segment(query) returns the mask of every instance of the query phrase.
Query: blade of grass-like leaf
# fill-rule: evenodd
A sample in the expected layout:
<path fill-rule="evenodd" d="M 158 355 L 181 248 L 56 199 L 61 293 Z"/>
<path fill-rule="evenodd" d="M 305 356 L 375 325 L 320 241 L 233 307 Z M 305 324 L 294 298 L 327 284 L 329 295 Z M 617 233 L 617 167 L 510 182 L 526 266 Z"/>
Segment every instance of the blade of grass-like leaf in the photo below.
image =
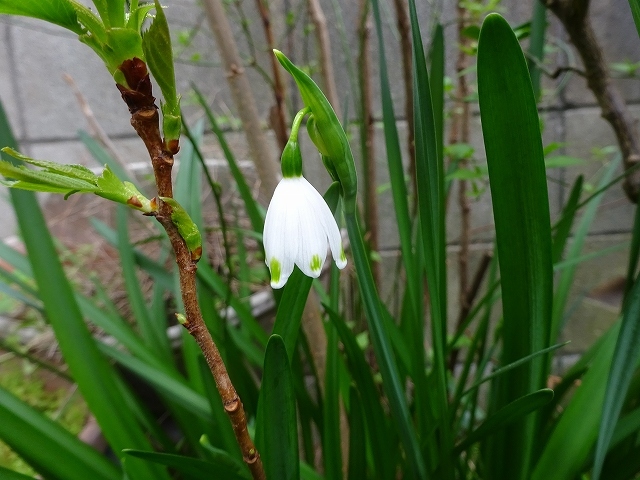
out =
<path fill-rule="evenodd" d="M 640 256 L 640 208 L 636 207 L 633 226 L 631 243 L 627 271 L 624 300 L 622 304 L 626 304 L 626 299 L 633 284 Z"/>
<path fill-rule="evenodd" d="M 350 213 L 345 215 L 360 290 L 373 347 L 382 377 L 384 390 L 389 400 L 390 408 L 408 460 L 409 468 L 414 476 L 419 479 L 427 478 L 427 471 L 414 426 L 411 419 L 404 390 L 399 374 L 391 342 L 387 335 L 383 310 L 370 268 L 369 261 L 356 214 Z"/>
<path fill-rule="evenodd" d="M 330 309 L 326 309 L 329 317 L 334 326 L 337 330 L 344 347 L 351 374 L 360 394 L 364 416 L 367 426 L 368 434 L 364 441 L 370 442 L 373 460 L 375 479 L 388 480 L 394 478 L 394 466 L 390 457 L 395 447 L 389 444 L 390 435 L 386 417 L 381 405 L 377 388 L 374 382 L 371 370 L 353 334 L 346 325 L 341 317 Z"/>
<path fill-rule="evenodd" d="M 477 388 L 484 383 L 497 377 L 505 373 L 542 355 L 545 355 L 562 347 L 570 343 L 569 341 L 563 343 L 554 345 L 545 349 L 541 350 L 495 370 L 490 374 L 484 377 L 475 383 L 462 393 L 462 396 L 466 395 Z"/>
<path fill-rule="evenodd" d="M 360 480 L 366 478 L 366 442 L 364 441 L 365 435 L 365 423 L 362 410 L 361 401 L 358 391 L 355 387 L 351 385 L 349 401 L 350 406 L 349 419 L 349 447 L 348 480 Z"/>
<path fill-rule="evenodd" d="M 39 472 L 47 478 L 65 480 L 85 480 L 89 478 L 97 480 L 117 480 L 122 476 L 117 468 L 105 457 L 70 433 L 61 426 L 7 391 L 0 387 L 0 438 Z M 7 478 L 0 471 L 0 478 Z"/>
<path fill-rule="evenodd" d="M 429 74 L 436 138 L 437 149 L 439 158 L 439 162 L 443 164 L 444 127 L 444 92 L 445 70 L 445 50 L 443 28 L 439 22 L 435 27 L 429 54 L 430 70 Z"/>
<path fill-rule="evenodd" d="M 572 266 L 563 270 L 558 280 L 553 301 L 552 320 L 550 338 L 550 342 L 557 342 L 564 320 L 564 313 L 570 289 L 573 284 L 576 266 Z M 574 235 L 573 240 L 566 256 L 566 260 L 570 260 L 579 256 L 582 250 L 585 241 L 605 192 L 603 191 L 597 195 L 592 197 L 579 222 Z M 607 185 L 619 163 L 620 157 L 618 153 L 615 160 L 610 163 L 606 168 L 602 177 L 598 184 L 598 189 L 604 185 Z"/>
<path fill-rule="evenodd" d="M 117 228 L 118 248 L 127 297 L 130 305 L 142 338 L 147 347 L 154 351 L 161 351 L 163 343 L 158 337 L 166 332 L 157 330 L 153 321 L 151 320 L 149 311 L 137 277 L 135 256 L 131 243 L 128 230 L 128 208 L 120 205 L 117 208 L 116 220 Z"/>
<path fill-rule="evenodd" d="M 125 453 L 133 457 L 139 458 L 147 461 L 171 467 L 191 480 L 207 480 L 212 478 L 212 472 L 214 472 L 226 480 L 247 480 L 247 477 L 239 474 L 225 462 L 218 462 L 206 461 L 196 458 L 179 455 L 126 449 Z"/>
<path fill-rule="evenodd" d="M 629 0 L 629 2 L 633 17 L 635 25 L 639 35 L 640 35 L 640 0 Z"/>
<path fill-rule="evenodd" d="M 597 350 L 588 370 L 557 423 L 549 439 L 544 443 L 542 452 L 531 476 L 531 480 L 547 480 L 551 478 L 566 479 L 574 478 L 580 473 L 585 462 L 594 446 L 597 436 L 602 413 L 607 377 L 610 370 L 613 351 L 620 329 L 620 323 L 618 322 L 602 337 L 603 341 Z"/>
<path fill-rule="evenodd" d="M 199 103 L 205 111 L 211 127 L 219 142 L 229 166 L 230 171 L 235 181 L 253 228 L 257 232 L 262 232 L 264 223 L 264 214 L 256 200 L 254 199 L 244 176 L 237 163 L 234 155 L 229 147 L 213 113 L 209 107 L 204 97 L 198 89 L 192 85 L 194 92 Z"/>
<path fill-rule="evenodd" d="M 210 418 L 211 410 L 207 400 L 185 384 L 181 378 L 165 369 L 160 369 L 144 362 L 121 351 L 111 346 L 104 344 L 99 344 L 100 350 L 124 367 L 139 376 L 164 394 L 168 398 L 176 402 L 181 404 L 202 419 L 206 419 Z"/>
<path fill-rule="evenodd" d="M 581 175 L 576 178 L 568 200 L 563 209 L 559 220 L 555 226 L 555 233 L 553 237 L 552 248 L 552 260 L 555 265 L 562 259 L 562 255 L 574 221 L 581 192 L 582 192 L 583 176 Z"/>
<path fill-rule="evenodd" d="M 504 319 L 502 338 L 502 364 L 506 365 L 548 347 L 553 280 L 552 275 L 550 219 L 544 159 L 538 114 L 525 59 L 516 36 L 505 20 L 499 14 L 491 14 L 486 17 L 481 30 L 478 49 L 478 91 L 483 134 L 486 152 L 496 230 L 496 239 L 501 277 Z M 487 450 L 487 474 L 496 479 L 517 480 L 527 478 L 538 427 L 537 415 L 531 415 L 512 423 L 493 438 Z M 539 357 L 505 374 L 498 383 L 495 409 L 500 409 L 546 384 L 547 357 Z"/>
<path fill-rule="evenodd" d="M 35 480 L 34 477 L 28 476 L 5 468 L 0 465 L 0 478 L 7 480 Z"/>
<path fill-rule="evenodd" d="M 432 407 L 438 427 L 440 468 L 439 473 L 440 478 L 453 478 L 451 451 L 453 444 L 453 437 L 450 429 L 447 390 L 447 364 L 445 356 L 446 344 L 447 291 L 445 257 L 446 253 L 444 191 L 444 168 L 437 138 L 439 125 L 436 119 L 440 112 L 436 114 L 432 100 L 431 86 L 426 64 L 415 0 L 409 0 L 412 41 L 414 112 L 417 193 L 422 244 L 420 247 L 424 256 L 427 281 L 430 294 L 432 345 L 433 349 L 433 375 L 435 382 Z M 442 106 L 439 99 L 436 104 Z M 442 93 L 436 88 L 437 94 Z"/>
<path fill-rule="evenodd" d="M 406 285 L 411 310 L 410 323 L 407 333 L 411 340 L 411 349 L 412 379 L 415 386 L 416 405 L 426 405 L 427 391 L 423 342 L 424 334 L 424 328 L 422 300 L 417 279 L 418 273 L 412 247 L 412 227 L 404 169 L 395 115 L 388 76 L 382 25 L 378 1 L 373 0 L 372 7 L 378 39 L 379 70 L 386 152 L 394 206 L 399 233 L 401 254 L 407 278 Z M 418 409 L 417 414 L 419 433 L 424 436 L 426 430 L 426 425 L 424 409 Z"/>
<path fill-rule="evenodd" d="M 295 396 L 288 355 L 282 338 L 276 335 L 271 335 L 266 351 L 261 393 L 261 402 L 263 425 L 264 450 L 262 454 L 267 478 L 283 480 L 298 480 L 300 476 Z"/>
<path fill-rule="evenodd" d="M 529 53 L 530 59 L 528 63 L 529 71 L 535 99 L 537 100 L 540 98 L 541 86 L 541 69 L 539 65 L 543 64 L 544 60 L 544 49 L 546 28 L 547 24 L 546 17 L 546 13 L 547 7 L 540 2 L 534 2 L 529 45 Z"/>
<path fill-rule="evenodd" d="M 114 377 L 115 373 L 99 351 L 85 324 L 79 308 L 75 301 L 72 288 L 64 273 L 42 213 L 35 197 L 31 192 L 9 190 L 19 226 L 27 251 L 40 297 L 43 302 L 48 319 L 54 331 L 64 358 L 85 400 L 101 427 L 106 438 L 117 455 L 122 449 L 130 447 L 145 449 L 152 448 L 131 412 L 123 408 L 124 400 L 118 392 Z M 128 466 L 129 471 L 138 478 L 168 479 L 167 470 L 133 461 Z M 9 131 L 0 128 L 0 144 L 17 148 L 17 144 Z M 0 124 L 8 125 L 4 111 L 0 103 Z"/>
<path fill-rule="evenodd" d="M 635 283 L 629 295 L 623 315 L 620 330 L 614 351 L 612 363 L 608 378 L 599 433 L 596 447 L 594 465 L 592 475 L 594 480 L 598 480 L 601 474 L 604 461 L 627 391 L 640 356 L 640 277 Z"/>
<path fill-rule="evenodd" d="M 223 463 L 227 465 L 229 469 L 233 469 L 239 475 L 243 478 L 250 479 L 250 474 L 245 464 L 240 460 L 232 457 L 227 451 L 217 448 L 210 443 L 209 438 L 205 435 L 203 435 L 200 440 L 200 444 L 207 450 L 212 457 L 212 460 L 216 463 Z M 210 372 L 207 367 L 208 376 L 211 377 Z M 219 406 L 222 406 L 221 401 Z"/>
<path fill-rule="evenodd" d="M 468 436 L 455 448 L 455 452 L 459 454 L 477 442 L 506 428 L 523 417 L 528 415 L 545 405 L 553 398 L 553 391 L 550 389 L 542 389 L 519 398 L 508 404 L 490 417 Z"/>

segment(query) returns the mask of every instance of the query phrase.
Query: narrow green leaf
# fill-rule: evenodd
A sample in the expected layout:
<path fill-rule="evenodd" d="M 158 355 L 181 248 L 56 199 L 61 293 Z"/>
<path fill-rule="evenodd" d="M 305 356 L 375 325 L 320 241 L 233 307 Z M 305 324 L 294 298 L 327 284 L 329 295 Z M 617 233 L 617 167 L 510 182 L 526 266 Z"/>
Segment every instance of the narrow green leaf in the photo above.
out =
<path fill-rule="evenodd" d="M 360 480 L 366 478 L 366 459 L 365 422 L 363 414 L 360 396 L 354 385 L 350 387 L 349 403 L 350 408 L 349 415 L 349 447 L 348 480 Z"/>
<path fill-rule="evenodd" d="M 194 86 L 192 86 L 198 101 L 204 109 L 212 129 L 218 140 L 222 149 L 239 192 L 245 206 L 246 212 L 249 217 L 254 231 L 262 234 L 264 223 L 264 213 L 257 202 L 253 197 L 251 190 L 247 183 L 243 173 L 240 169 L 233 153 L 229 147 L 224 136 L 224 132 L 220 128 L 216 119 L 201 92 Z"/>
<path fill-rule="evenodd" d="M 61 426 L 0 387 L 0 438 L 37 470 L 41 474 L 47 478 L 65 480 L 85 480 L 89 478 L 100 480 L 118 480 L 121 475 L 117 468 L 101 454 L 70 433 Z M 0 471 L 0 478 L 6 477 Z"/>
<path fill-rule="evenodd" d="M 491 188 L 501 280 L 504 317 L 501 364 L 505 365 L 549 347 L 549 338 L 553 279 L 552 275 L 550 219 L 544 158 L 538 114 L 525 59 L 516 36 L 505 20 L 499 14 L 491 14 L 485 18 L 481 31 L 478 49 L 478 88 L 481 119 Z M 519 480 L 528 477 L 538 417 L 532 415 L 512 423 L 491 440 L 487 461 L 489 475 L 495 479 Z M 539 357 L 505 374 L 498 383 L 495 409 L 500 409 L 546 384 L 547 357 Z"/>
<path fill-rule="evenodd" d="M 455 452 L 459 454 L 475 443 L 481 441 L 487 437 L 507 428 L 510 425 L 521 420 L 521 418 L 526 416 L 537 410 L 552 400 L 554 392 L 550 389 L 541 389 L 513 401 L 495 413 L 484 422 L 458 445 L 456 446 Z"/>
<path fill-rule="evenodd" d="M 540 67 L 544 61 L 544 51 L 546 28 L 547 24 L 546 15 L 547 7 L 541 2 L 534 2 L 529 45 L 529 53 L 530 59 L 528 63 L 531 81 L 535 98 L 539 100 L 541 91 L 541 75 L 542 71 Z"/>
<path fill-rule="evenodd" d="M 425 263 L 427 282 L 430 294 L 431 320 L 431 331 L 433 350 L 433 369 L 432 376 L 435 383 L 431 403 L 437 425 L 439 441 L 439 451 L 436 455 L 440 462 L 438 474 L 442 478 L 453 478 L 453 472 L 450 453 L 453 443 L 453 439 L 449 419 L 447 384 L 447 364 L 445 356 L 446 345 L 447 291 L 446 272 L 445 205 L 444 168 L 442 158 L 443 151 L 437 137 L 442 131 L 439 118 L 442 112 L 435 112 L 432 98 L 431 83 L 426 64 L 415 0 L 409 0 L 409 7 L 411 24 L 413 71 L 414 115 L 417 192 L 421 245 L 417 246 L 421 251 Z M 438 86 L 435 93 L 442 94 L 438 89 L 441 84 L 439 79 L 433 84 Z M 440 97 L 436 102 L 437 106 L 442 108 Z M 436 63 L 442 52 L 437 52 Z"/>
<path fill-rule="evenodd" d="M 592 475 L 594 480 L 598 480 L 601 474 L 604 461 L 615 428 L 633 375 L 640 356 L 640 278 L 635 281 L 625 306 L 620 331 L 614 351 L 611 368 L 608 378 L 598 439 L 596 446 L 594 466 Z"/>
<path fill-rule="evenodd" d="M 640 257 L 640 209 L 636 205 L 631 243 L 629 252 L 629 256 L 625 289 L 623 304 L 625 303 L 634 281 Z"/>
<path fill-rule="evenodd" d="M 544 443 L 542 452 L 531 476 L 531 480 L 547 480 L 551 478 L 566 479 L 574 479 L 582 470 L 583 466 L 594 446 L 596 440 L 601 419 L 605 393 L 605 387 L 610 369 L 612 356 L 620 328 L 619 321 L 602 337 L 603 342 L 598 346 L 589 368 L 557 423 L 549 439 Z"/>
<path fill-rule="evenodd" d="M 608 185 L 611 178 L 620 161 L 620 155 L 618 155 L 606 168 L 603 175 L 598 184 L 598 190 L 601 190 L 599 194 L 592 196 L 575 230 L 572 241 L 566 256 L 566 261 L 570 261 L 579 257 L 592 224 L 601 202 L 604 196 L 604 191 L 602 187 Z M 556 342 L 562 329 L 566 304 L 575 274 L 576 264 L 563 270 L 557 282 L 555 294 L 553 301 L 552 320 L 550 336 L 550 342 Z"/>
<path fill-rule="evenodd" d="M 576 179 L 573 185 L 569 198 L 562 211 L 559 219 L 555 227 L 555 233 L 553 237 L 552 248 L 552 260 L 555 265 L 562 259 L 562 255 L 574 221 L 577 210 L 577 206 L 581 195 L 583 182 L 583 176 L 579 175 Z"/>
<path fill-rule="evenodd" d="M 191 480 L 202 480 L 211 479 L 213 472 L 221 478 L 232 480 L 247 480 L 247 477 L 240 475 L 224 461 L 216 462 L 206 461 L 196 458 L 179 455 L 126 449 L 124 452 L 128 455 L 161 465 L 165 465 L 171 467 Z"/>
<path fill-rule="evenodd" d="M 0 13 L 4 14 L 25 16 L 35 18 L 49 22 L 70 30 L 79 35 L 83 33 L 77 18 L 75 9 L 72 3 L 68 0 L 22 0 L 18 1 L 12 0 L 0 0 Z"/>
<path fill-rule="evenodd" d="M 283 480 L 298 480 L 300 476 L 295 396 L 292 377 L 287 352 L 282 338 L 276 335 L 271 335 L 266 349 L 261 394 L 261 402 L 263 426 L 264 450 L 262 454 L 267 478 Z"/>
<path fill-rule="evenodd" d="M 366 360 L 353 334 L 346 325 L 340 316 L 325 306 L 330 319 L 337 331 L 343 344 L 351 375 L 359 392 L 367 428 L 368 434 L 365 440 L 370 446 L 372 453 L 375 475 L 375 479 L 388 480 L 394 478 L 394 466 L 391 459 L 392 453 L 397 447 L 389 441 L 391 436 L 386 416 L 382 407 L 371 369 Z"/>
<path fill-rule="evenodd" d="M 7 480 L 34 480 L 34 477 L 28 476 L 5 468 L 0 466 L 0 478 Z"/>
<path fill-rule="evenodd" d="M 629 0 L 629 2 L 633 17 L 635 25 L 639 35 L 640 35 L 640 0 Z"/>

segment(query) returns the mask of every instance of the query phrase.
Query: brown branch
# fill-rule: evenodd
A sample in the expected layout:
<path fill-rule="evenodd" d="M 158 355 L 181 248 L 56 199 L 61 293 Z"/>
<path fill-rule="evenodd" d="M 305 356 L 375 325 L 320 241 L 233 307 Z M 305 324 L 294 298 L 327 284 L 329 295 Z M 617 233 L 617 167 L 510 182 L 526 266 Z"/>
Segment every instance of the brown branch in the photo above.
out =
<path fill-rule="evenodd" d="M 285 105 L 285 86 L 282 80 L 280 65 L 272 51 L 275 46 L 268 4 L 266 0 L 256 0 L 257 7 L 259 11 L 263 26 L 271 65 L 273 73 L 273 90 L 275 102 L 270 111 L 270 123 L 276 136 L 280 149 L 283 150 L 288 140 L 288 131 L 286 122 Z"/>
<path fill-rule="evenodd" d="M 406 0 L 394 0 L 394 4 L 397 18 L 397 26 L 400 37 L 404 89 L 405 93 L 405 116 L 407 123 L 407 140 L 409 159 L 409 174 L 412 182 L 414 201 L 417 201 L 417 182 L 415 172 L 415 147 L 414 136 L 413 103 L 412 48 L 410 33 L 410 22 L 408 12 L 408 8 Z"/>
<path fill-rule="evenodd" d="M 464 322 L 471 311 L 471 307 L 478 293 L 485 275 L 491 262 L 493 256 L 492 252 L 485 252 L 481 260 L 470 287 L 467 293 L 458 315 L 455 333 L 458 333 Z M 449 363 L 449 369 L 453 373 L 459 353 L 459 349 L 453 348 L 450 354 Z"/>
<path fill-rule="evenodd" d="M 461 143 L 468 143 L 470 134 L 469 126 L 470 120 L 470 106 L 466 99 L 469 94 L 469 89 L 465 72 L 467 68 L 468 58 L 466 51 L 469 40 L 463 33 L 467 23 L 467 9 L 458 2 L 457 10 L 458 52 L 456 64 L 457 80 L 456 100 L 453 115 L 453 125 L 450 132 L 449 144 Z M 470 217 L 471 211 L 469 199 L 467 195 L 467 181 L 461 179 L 458 183 L 458 202 L 460 209 L 461 232 L 460 237 L 460 251 L 458 255 L 459 285 L 459 300 L 461 312 L 468 309 L 467 301 L 469 265 L 469 248 L 471 240 L 470 231 Z M 459 168 L 465 168 L 467 164 L 467 159 L 459 159 Z"/>
<path fill-rule="evenodd" d="M 613 83 L 609 74 L 602 49 L 599 44 L 588 15 L 589 0 L 543 0 L 544 5 L 555 14 L 564 26 L 572 43 L 577 50 L 583 62 L 588 87 L 594 94 L 601 109 L 601 116 L 609 122 L 615 133 L 623 158 L 625 169 L 629 169 L 640 161 L 640 143 L 634 121 L 620 93 Z M 640 173 L 636 171 L 625 179 L 623 187 L 627 195 L 632 202 L 637 203 L 640 190 Z"/>
<path fill-rule="evenodd" d="M 376 167 L 374 145 L 374 120 L 372 112 L 372 91 L 370 69 L 370 49 L 371 23 L 368 0 L 360 0 L 360 20 L 358 30 L 358 35 L 360 42 L 360 48 L 358 61 L 359 73 L 361 117 L 360 141 L 363 160 L 365 201 L 364 208 L 365 223 L 369 245 L 372 251 L 379 251 L 378 205 L 376 191 Z M 372 271 L 375 283 L 379 285 L 380 275 L 379 262 L 373 262 Z"/>
<path fill-rule="evenodd" d="M 245 413 L 240 399 L 232 383 L 220 354 L 204 322 L 197 299 L 196 278 L 197 264 L 171 218 L 171 207 L 158 199 L 158 210 L 155 217 L 166 231 L 175 254 L 179 274 L 180 288 L 185 309 L 185 327 L 198 344 L 212 373 L 226 412 L 229 417 L 244 460 L 251 472 L 254 479 L 264 480 L 265 476 L 260 457 L 248 433 Z M 159 197 L 173 197 L 171 173 L 174 161 L 172 152 L 167 149 L 160 133 L 158 109 L 154 103 L 149 76 L 144 61 L 137 59 L 125 61 L 120 67 L 131 89 L 117 85 L 131 113 L 131 124 L 144 143 L 150 156 L 154 172 Z"/>
<path fill-rule="evenodd" d="M 219 52 L 226 70 L 227 79 L 233 100 L 242 123 L 250 153 L 260 180 L 260 198 L 264 204 L 271 198 L 279 179 L 279 170 L 277 162 L 271 154 L 271 149 L 268 144 L 261 126 L 256 103 L 250 85 L 241 61 L 233 34 L 221 0 L 204 0 L 205 13 L 217 43 Z"/>
<path fill-rule="evenodd" d="M 327 27 L 326 17 L 318 0 L 308 0 L 308 6 L 309 12 L 316 34 L 320 59 L 321 73 L 323 80 L 323 85 L 327 98 L 335 111 L 338 118 L 342 120 L 341 110 L 336 87 L 332 61 L 331 56 L 331 49 L 329 35 Z"/>

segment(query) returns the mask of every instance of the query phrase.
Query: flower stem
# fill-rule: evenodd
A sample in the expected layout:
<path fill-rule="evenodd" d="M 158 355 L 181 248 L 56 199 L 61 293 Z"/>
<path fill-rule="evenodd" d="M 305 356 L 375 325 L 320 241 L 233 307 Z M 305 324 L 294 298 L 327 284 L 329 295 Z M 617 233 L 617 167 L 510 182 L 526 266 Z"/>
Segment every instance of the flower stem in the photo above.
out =
<path fill-rule="evenodd" d="M 311 113 L 311 107 L 305 107 L 299 111 L 294 118 L 289 139 L 292 141 L 297 141 L 298 133 L 300 127 L 303 119 L 307 114 Z"/>
<path fill-rule="evenodd" d="M 382 376 L 384 389 L 389 399 L 392 414 L 398 427 L 400 436 L 405 449 L 408 461 L 414 473 L 414 477 L 421 479 L 426 477 L 425 465 L 404 394 L 404 389 L 399 376 L 395 358 L 390 341 L 385 332 L 385 321 L 379 296 L 374 281 L 356 214 L 349 212 L 345 212 L 345 216 L 349 238 L 361 294 L 365 308 L 366 316 L 374 350 Z"/>

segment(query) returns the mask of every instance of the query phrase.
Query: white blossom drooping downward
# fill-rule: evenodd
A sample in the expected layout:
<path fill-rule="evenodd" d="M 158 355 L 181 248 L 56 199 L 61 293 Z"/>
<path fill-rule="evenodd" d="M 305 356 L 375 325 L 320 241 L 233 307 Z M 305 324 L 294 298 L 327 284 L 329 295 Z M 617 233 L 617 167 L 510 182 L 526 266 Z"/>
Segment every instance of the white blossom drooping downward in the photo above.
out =
<path fill-rule="evenodd" d="M 306 276 L 317 278 L 320 274 L 326 258 L 328 245 L 339 269 L 345 268 L 347 262 L 342 246 L 341 236 L 336 221 L 328 206 L 318 191 L 302 176 L 284 177 L 276 188 L 266 214 L 263 237 L 265 252 L 265 261 L 270 270 L 272 288 L 278 289 L 283 287 L 291 274 L 295 263 Z"/>

